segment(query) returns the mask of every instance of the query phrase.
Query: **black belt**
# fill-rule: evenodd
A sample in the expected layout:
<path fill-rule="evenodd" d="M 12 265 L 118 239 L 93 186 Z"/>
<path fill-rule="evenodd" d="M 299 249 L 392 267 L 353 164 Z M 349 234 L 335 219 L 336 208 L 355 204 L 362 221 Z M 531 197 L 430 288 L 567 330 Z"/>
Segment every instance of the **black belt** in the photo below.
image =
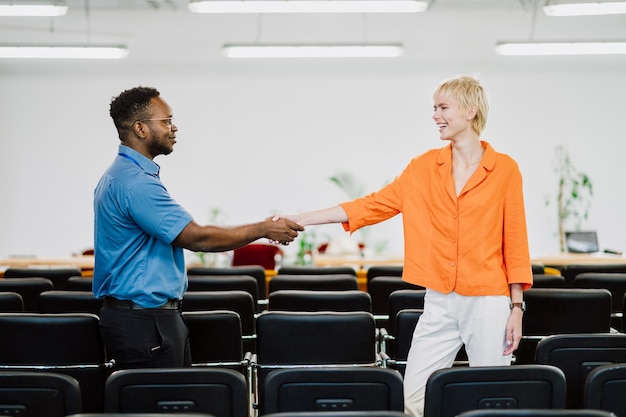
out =
<path fill-rule="evenodd" d="M 182 300 L 172 299 L 168 300 L 167 302 L 160 306 L 150 308 L 144 307 L 130 300 L 122 300 L 109 296 L 105 296 L 104 301 L 104 305 L 118 308 L 131 310 L 154 309 L 181 310 Z"/>

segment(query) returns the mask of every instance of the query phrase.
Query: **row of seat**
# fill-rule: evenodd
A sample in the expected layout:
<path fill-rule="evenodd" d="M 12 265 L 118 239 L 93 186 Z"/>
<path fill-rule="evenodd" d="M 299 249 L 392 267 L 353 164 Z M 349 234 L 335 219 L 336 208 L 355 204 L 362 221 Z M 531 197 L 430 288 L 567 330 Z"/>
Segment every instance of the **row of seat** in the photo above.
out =
<path fill-rule="evenodd" d="M 349 369 L 333 368 L 306 368 L 277 369 L 269 374 L 264 384 L 264 394 L 262 407 L 255 409 L 243 376 L 234 370 L 215 368 L 170 368 L 134 369 L 115 371 L 107 377 L 103 389 L 104 409 L 95 413 L 190 413 L 201 412 L 216 417 L 251 417 L 257 415 L 272 417 L 292 415 L 327 416 L 350 416 L 371 417 L 382 416 L 403 417 L 402 381 L 396 372 L 387 369 L 355 367 Z M 620 416 L 626 412 L 622 394 L 626 386 L 626 363 L 600 366 L 591 371 L 584 385 L 582 408 L 567 409 L 565 375 L 558 367 L 547 365 L 526 365 L 506 367 L 456 367 L 434 371 L 426 385 L 424 417 L 486 416 L 520 416 L 523 410 L 543 410 L 529 415 Z M 75 378 L 59 372 L 25 371 L 0 371 L 0 407 L 4 415 L 39 417 L 62 417 L 84 412 L 82 387 Z"/>

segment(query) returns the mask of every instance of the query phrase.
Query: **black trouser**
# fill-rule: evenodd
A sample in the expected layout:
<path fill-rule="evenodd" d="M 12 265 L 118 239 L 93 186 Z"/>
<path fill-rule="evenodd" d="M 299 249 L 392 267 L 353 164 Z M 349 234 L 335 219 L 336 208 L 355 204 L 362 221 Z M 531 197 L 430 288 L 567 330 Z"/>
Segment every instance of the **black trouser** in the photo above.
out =
<path fill-rule="evenodd" d="M 100 330 L 107 352 L 108 358 L 116 360 L 117 368 L 191 367 L 191 355 L 188 336 L 188 329 L 180 311 L 175 309 L 125 309 L 105 304 L 100 311 Z"/>

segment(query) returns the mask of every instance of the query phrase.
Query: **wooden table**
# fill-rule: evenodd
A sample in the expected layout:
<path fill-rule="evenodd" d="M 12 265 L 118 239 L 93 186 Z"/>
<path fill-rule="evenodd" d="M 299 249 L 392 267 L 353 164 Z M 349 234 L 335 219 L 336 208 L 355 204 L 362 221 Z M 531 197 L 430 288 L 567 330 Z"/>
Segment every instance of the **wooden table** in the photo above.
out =
<path fill-rule="evenodd" d="M 94 260 L 94 255 L 86 255 L 84 256 L 60 257 L 15 257 L 0 259 L 1 274 L 4 275 L 4 270 L 11 267 L 22 268 L 47 268 L 78 267 L 81 271 L 83 276 L 93 276 Z"/>
<path fill-rule="evenodd" d="M 573 264 L 582 265 L 620 264 L 626 264 L 626 258 L 622 255 L 615 255 L 602 253 L 592 254 L 564 253 L 551 256 L 546 256 L 536 257 L 532 259 L 532 263 L 538 263 L 547 266 L 559 267 Z"/>

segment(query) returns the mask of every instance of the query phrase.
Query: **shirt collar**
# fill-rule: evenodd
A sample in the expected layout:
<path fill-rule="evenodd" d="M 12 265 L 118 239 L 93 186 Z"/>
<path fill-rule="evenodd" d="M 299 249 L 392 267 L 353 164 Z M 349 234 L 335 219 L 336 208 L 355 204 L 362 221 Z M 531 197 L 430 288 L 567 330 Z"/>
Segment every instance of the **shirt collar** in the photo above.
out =
<path fill-rule="evenodd" d="M 127 146 L 123 145 L 119 145 L 118 153 L 125 154 L 132 158 L 133 161 L 136 161 L 139 166 L 150 175 L 159 176 L 160 166 L 153 161 L 143 155 L 135 150 Z"/>
<path fill-rule="evenodd" d="M 494 169 L 496 160 L 496 153 L 492 146 L 486 141 L 481 141 L 481 145 L 482 145 L 485 151 L 481 160 L 480 164 L 485 170 L 490 171 Z M 452 156 L 451 152 L 452 144 L 445 147 L 440 149 L 437 156 L 437 164 L 442 165 L 451 162 Z"/>

